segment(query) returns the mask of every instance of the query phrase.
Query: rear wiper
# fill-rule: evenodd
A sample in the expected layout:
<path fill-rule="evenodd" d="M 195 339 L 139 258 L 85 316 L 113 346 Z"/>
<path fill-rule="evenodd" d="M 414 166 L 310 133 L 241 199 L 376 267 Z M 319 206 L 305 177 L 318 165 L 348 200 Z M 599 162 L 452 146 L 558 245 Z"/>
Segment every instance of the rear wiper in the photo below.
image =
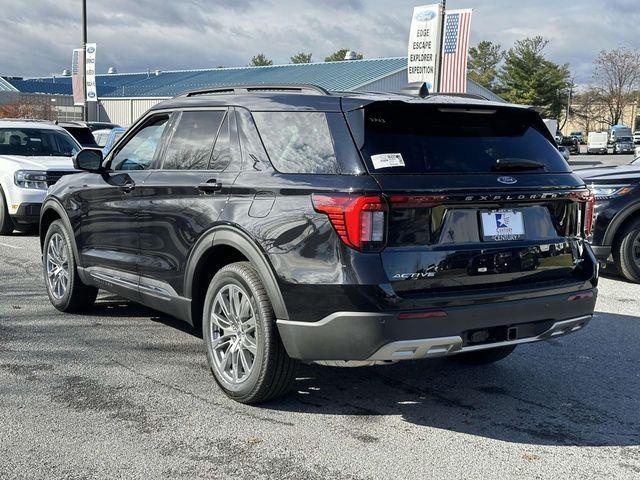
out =
<path fill-rule="evenodd" d="M 503 158 L 497 159 L 492 167 L 492 171 L 516 171 L 533 170 L 546 169 L 546 167 L 543 163 L 533 160 L 528 159 L 512 158 Z"/>

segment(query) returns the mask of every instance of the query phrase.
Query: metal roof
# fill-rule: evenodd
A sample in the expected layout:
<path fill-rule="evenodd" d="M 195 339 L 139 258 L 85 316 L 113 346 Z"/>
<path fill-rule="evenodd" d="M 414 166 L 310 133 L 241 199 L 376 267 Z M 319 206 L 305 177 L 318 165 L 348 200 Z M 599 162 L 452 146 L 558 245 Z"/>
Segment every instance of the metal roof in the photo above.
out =
<path fill-rule="evenodd" d="M 146 72 L 122 74 L 102 74 L 97 76 L 98 97 L 172 97 L 184 91 L 213 86 L 277 84 L 313 84 L 332 91 L 351 91 L 388 76 L 401 72 L 407 68 L 407 57 L 393 57 L 334 62 L 324 62 L 304 64 L 290 64 L 255 67 L 238 67 L 192 70 L 166 71 L 158 73 Z M 33 93 L 72 94 L 71 77 L 44 77 L 19 80 L 7 79 L 18 91 Z"/>
<path fill-rule="evenodd" d="M 13 85 L 4 79 L 5 78 L 0 77 L 0 91 L 9 92 L 14 92 L 18 91 Z"/>

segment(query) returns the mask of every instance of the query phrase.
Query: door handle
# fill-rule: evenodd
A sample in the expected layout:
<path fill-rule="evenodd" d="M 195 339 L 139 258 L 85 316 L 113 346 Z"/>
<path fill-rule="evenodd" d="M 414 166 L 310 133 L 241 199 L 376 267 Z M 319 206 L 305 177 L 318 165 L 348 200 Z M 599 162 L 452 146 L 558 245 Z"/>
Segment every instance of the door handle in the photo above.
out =
<path fill-rule="evenodd" d="M 131 182 L 129 182 L 124 184 L 120 187 L 123 192 L 128 193 L 134 190 L 135 186 L 136 186 L 135 183 Z"/>
<path fill-rule="evenodd" d="M 197 189 L 204 193 L 214 193 L 221 190 L 223 186 L 214 179 L 212 179 L 198 185 Z"/>

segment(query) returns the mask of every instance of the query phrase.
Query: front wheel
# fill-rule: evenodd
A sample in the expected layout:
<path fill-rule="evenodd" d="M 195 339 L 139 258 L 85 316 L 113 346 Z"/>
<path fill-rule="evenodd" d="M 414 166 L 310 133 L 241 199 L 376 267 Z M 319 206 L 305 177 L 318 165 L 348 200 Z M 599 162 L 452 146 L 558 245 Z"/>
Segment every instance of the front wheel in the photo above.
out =
<path fill-rule="evenodd" d="M 14 229 L 14 225 L 8 211 L 8 207 L 4 193 L 0 187 L 0 235 L 7 235 L 12 233 Z"/>
<path fill-rule="evenodd" d="M 85 285 L 79 277 L 76 268 L 75 260 L 72 249 L 70 236 L 61 220 L 56 220 L 49 227 L 43 245 L 43 270 L 48 297 L 55 308 L 64 312 L 77 312 L 88 308 L 94 304 L 98 291 L 95 287 Z"/>
<path fill-rule="evenodd" d="M 454 362 L 466 365 L 484 365 L 496 362 L 505 358 L 515 350 L 516 345 L 510 345 L 506 346 L 457 354 L 447 358 Z"/>
<path fill-rule="evenodd" d="M 613 249 L 613 256 L 615 264 L 622 275 L 631 282 L 640 283 L 640 219 L 639 219 L 627 226 L 621 234 Z"/>
<path fill-rule="evenodd" d="M 227 396 L 241 403 L 251 404 L 263 402 L 282 396 L 288 392 L 294 380 L 297 362 L 288 356 L 277 330 L 273 310 L 265 289 L 252 265 L 247 262 L 238 262 L 224 267 L 215 275 L 210 284 L 205 300 L 203 314 L 203 336 L 206 348 L 208 362 L 215 379 Z"/>

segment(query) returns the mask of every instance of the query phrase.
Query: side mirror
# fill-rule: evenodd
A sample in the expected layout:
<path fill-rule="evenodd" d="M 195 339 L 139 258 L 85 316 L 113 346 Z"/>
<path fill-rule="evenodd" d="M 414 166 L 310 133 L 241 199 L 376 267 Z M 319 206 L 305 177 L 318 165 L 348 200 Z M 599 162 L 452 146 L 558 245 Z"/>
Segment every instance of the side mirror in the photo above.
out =
<path fill-rule="evenodd" d="M 73 157 L 73 162 L 74 168 L 91 172 L 98 172 L 102 171 L 103 155 L 101 149 L 87 148 L 81 151 Z"/>

